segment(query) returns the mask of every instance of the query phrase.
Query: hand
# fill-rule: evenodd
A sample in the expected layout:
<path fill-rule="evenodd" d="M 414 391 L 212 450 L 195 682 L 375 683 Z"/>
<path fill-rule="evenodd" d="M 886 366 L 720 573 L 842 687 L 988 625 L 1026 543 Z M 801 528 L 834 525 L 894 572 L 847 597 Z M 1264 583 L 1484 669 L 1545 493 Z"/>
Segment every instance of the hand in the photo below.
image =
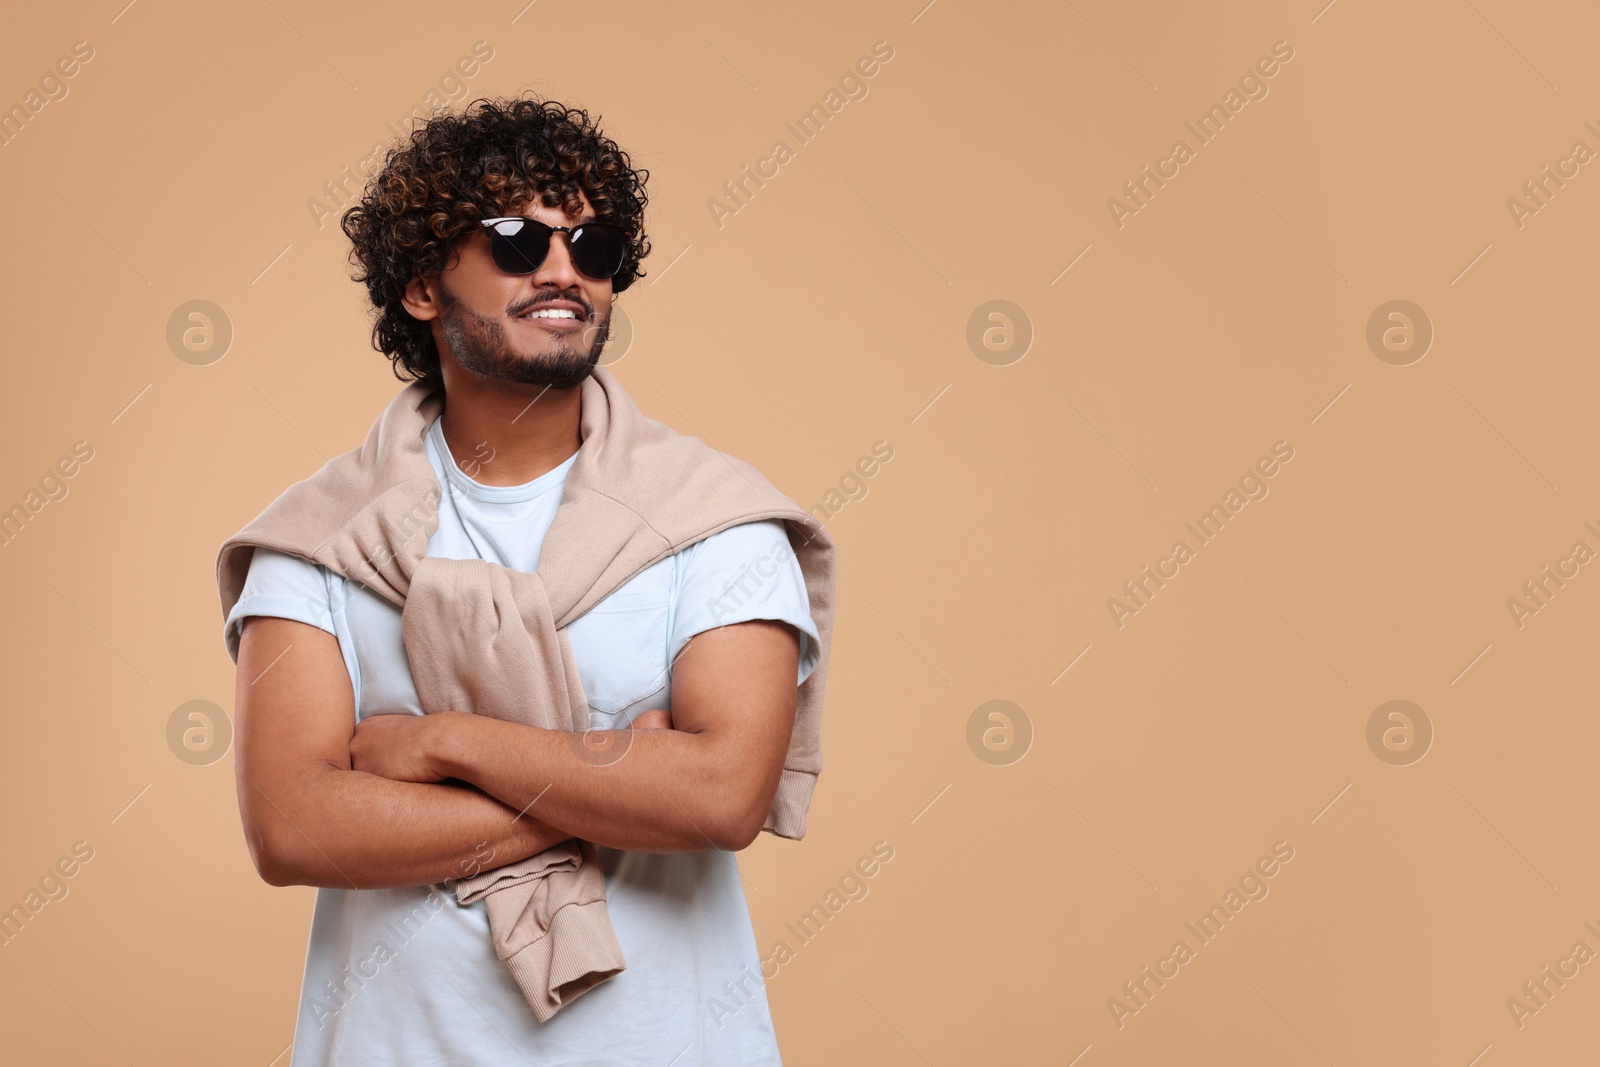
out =
<path fill-rule="evenodd" d="M 661 709 L 651 709 L 640 714 L 632 722 L 630 728 L 635 730 L 648 729 L 672 729 L 669 711 Z"/>
<path fill-rule="evenodd" d="M 452 713 L 442 712 L 435 715 L 388 713 L 371 715 L 358 722 L 350 742 L 352 769 L 367 772 L 398 781 L 433 783 L 443 781 L 447 776 L 438 769 L 432 758 L 432 742 L 442 724 L 438 716 Z"/>

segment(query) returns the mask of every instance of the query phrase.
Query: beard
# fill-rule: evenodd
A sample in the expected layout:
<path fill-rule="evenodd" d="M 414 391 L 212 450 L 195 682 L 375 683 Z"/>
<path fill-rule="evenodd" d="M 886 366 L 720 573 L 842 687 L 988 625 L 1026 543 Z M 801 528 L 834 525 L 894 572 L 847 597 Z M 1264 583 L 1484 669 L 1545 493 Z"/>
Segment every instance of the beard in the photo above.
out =
<path fill-rule="evenodd" d="M 552 388 L 568 388 L 581 384 L 597 365 L 609 332 L 610 312 L 594 326 L 567 333 L 549 332 L 550 345 L 543 354 L 525 354 L 516 350 L 507 338 L 503 321 L 474 313 L 451 292 L 440 279 L 440 318 L 442 332 L 452 354 L 463 368 L 480 376 Z M 585 356 L 580 345 L 585 338 L 591 339 L 590 352 Z"/>

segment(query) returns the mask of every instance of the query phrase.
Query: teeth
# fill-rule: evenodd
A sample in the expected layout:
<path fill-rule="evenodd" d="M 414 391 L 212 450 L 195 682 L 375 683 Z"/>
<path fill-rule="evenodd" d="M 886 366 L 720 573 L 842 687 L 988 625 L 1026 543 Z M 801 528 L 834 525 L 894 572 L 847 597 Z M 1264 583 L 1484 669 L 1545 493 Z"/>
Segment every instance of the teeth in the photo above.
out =
<path fill-rule="evenodd" d="M 547 309 L 534 312 L 529 317 L 533 318 L 566 318 L 577 319 L 577 314 L 568 309 Z"/>

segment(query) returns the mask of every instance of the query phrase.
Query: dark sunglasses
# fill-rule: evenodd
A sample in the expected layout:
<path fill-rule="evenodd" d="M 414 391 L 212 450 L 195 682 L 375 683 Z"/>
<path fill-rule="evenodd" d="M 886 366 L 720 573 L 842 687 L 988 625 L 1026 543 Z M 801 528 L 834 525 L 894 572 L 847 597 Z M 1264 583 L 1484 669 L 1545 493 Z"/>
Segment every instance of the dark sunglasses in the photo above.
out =
<path fill-rule="evenodd" d="M 602 221 L 586 221 L 574 227 L 553 226 L 525 217 L 503 217 L 482 220 L 480 224 L 490 236 L 492 258 L 500 270 L 513 275 L 526 275 L 535 272 L 546 259 L 554 231 L 568 234 L 569 252 L 576 269 L 590 278 L 601 280 L 615 276 L 621 267 L 628 248 L 628 236 L 620 226 Z"/>

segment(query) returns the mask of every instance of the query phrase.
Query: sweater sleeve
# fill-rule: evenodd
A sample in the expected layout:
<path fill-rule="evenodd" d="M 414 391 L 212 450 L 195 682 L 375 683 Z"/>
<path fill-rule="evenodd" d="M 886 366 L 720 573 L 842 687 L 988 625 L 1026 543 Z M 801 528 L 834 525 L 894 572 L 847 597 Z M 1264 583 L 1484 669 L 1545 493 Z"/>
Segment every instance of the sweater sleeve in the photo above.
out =
<path fill-rule="evenodd" d="M 670 663 L 694 635 L 718 627 L 759 618 L 788 622 L 800 632 L 800 656 L 796 685 L 802 684 L 818 661 L 818 633 L 810 612 L 804 577 L 781 520 L 763 520 L 738 524 L 707 537 L 685 549 L 669 646 Z"/>

